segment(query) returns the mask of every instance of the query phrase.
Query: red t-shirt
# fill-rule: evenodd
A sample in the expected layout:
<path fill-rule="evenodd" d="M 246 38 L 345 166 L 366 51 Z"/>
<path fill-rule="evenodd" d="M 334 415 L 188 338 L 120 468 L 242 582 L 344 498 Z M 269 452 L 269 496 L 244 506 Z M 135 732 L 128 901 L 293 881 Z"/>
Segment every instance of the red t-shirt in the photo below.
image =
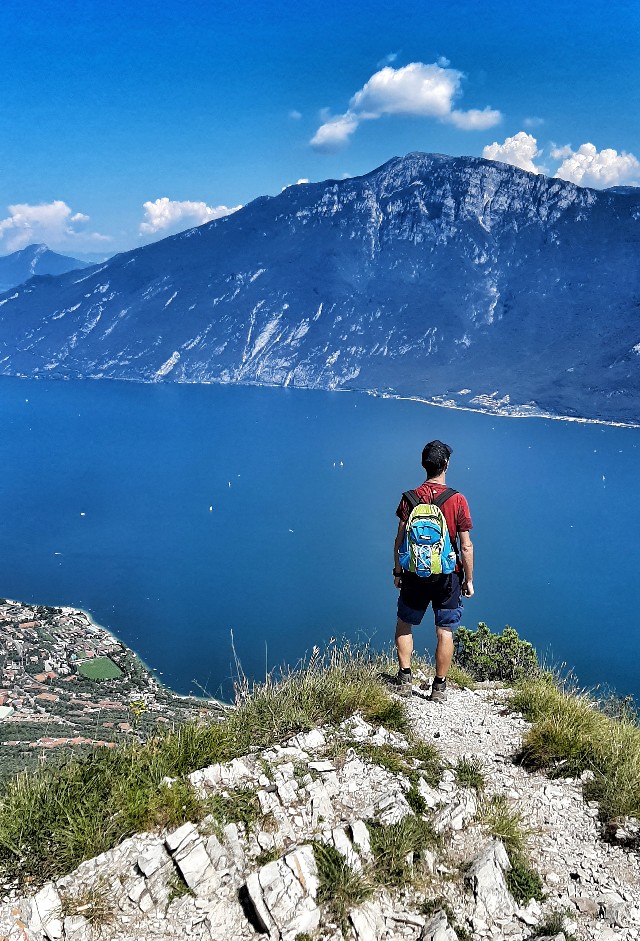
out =
<path fill-rule="evenodd" d="M 466 498 L 461 493 L 456 493 L 446 501 L 441 508 L 446 521 L 450 537 L 459 559 L 457 540 L 458 533 L 471 530 L 473 526 L 469 508 Z M 429 483 L 425 481 L 420 487 L 414 489 L 421 502 L 429 503 L 448 488 L 447 484 Z M 411 509 L 407 501 L 403 496 L 396 510 L 396 514 L 401 521 L 406 522 L 410 514 Z M 457 571 L 461 569 L 459 560 L 455 570 Z"/>

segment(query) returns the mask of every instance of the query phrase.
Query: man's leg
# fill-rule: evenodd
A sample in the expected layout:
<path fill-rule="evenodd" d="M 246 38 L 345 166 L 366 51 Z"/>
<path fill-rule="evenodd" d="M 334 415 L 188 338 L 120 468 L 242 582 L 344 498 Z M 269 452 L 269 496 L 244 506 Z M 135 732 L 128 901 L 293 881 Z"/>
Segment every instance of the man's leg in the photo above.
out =
<path fill-rule="evenodd" d="M 411 658 L 413 651 L 413 647 L 412 624 L 405 622 L 398 617 L 396 626 L 395 639 L 400 670 L 408 670 L 411 666 Z"/>
<path fill-rule="evenodd" d="M 435 658 L 436 664 L 436 674 L 431 687 L 430 700 L 437 702 L 443 702 L 447 700 L 446 677 L 451 665 L 454 650 L 453 633 L 459 624 L 462 614 L 459 576 L 454 573 L 443 585 L 443 595 L 433 602 L 437 641 Z"/>
<path fill-rule="evenodd" d="M 453 640 L 453 633 L 451 629 L 446 629 L 436 625 L 437 644 L 435 656 L 436 672 L 436 678 L 445 679 L 451 664 L 454 649 Z"/>

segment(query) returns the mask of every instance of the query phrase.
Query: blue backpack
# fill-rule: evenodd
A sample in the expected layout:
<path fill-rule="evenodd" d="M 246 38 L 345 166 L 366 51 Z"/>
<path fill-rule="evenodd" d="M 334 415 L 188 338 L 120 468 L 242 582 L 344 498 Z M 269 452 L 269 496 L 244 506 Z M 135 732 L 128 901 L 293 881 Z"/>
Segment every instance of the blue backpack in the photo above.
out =
<path fill-rule="evenodd" d="M 399 561 L 402 569 L 422 577 L 440 574 L 450 574 L 455 570 L 457 558 L 441 508 L 446 501 L 458 491 L 448 488 L 429 503 L 422 503 L 415 491 L 408 491 L 403 494 L 411 509 L 406 523 L 404 539 L 399 551 Z"/>

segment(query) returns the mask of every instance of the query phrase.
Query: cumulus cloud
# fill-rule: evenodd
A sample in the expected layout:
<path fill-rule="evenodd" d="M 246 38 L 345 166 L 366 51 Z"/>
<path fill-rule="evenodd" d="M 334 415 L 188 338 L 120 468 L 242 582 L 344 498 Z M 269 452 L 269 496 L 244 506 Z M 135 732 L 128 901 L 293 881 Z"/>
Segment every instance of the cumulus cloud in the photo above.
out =
<path fill-rule="evenodd" d="M 500 122 L 502 116 L 500 112 L 487 107 L 484 109 L 471 109 L 465 112 L 457 110 L 452 111 L 449 118 L 450 122 L 460 129 L 465 130 L 484 130 L 494 126 Z"/>
<path fill-rule="evenodd" d="M 95 232 L 87 231 L 88 216 L 79 212 L 74 212 L 63 200 L 55 200 L 50 203 L 36 204 L 16 204 L 8 207 L 9 216 L 0 220 L 0 249 L 9 253 L 23 248 L 32 243 L 44 243 L 55 250 L 80 250 L 99 242 L 109 242 L 110 238 Z"/>
<path fill-rule="evenodd" d="M 573 153 L 571 146 L 567 145 L 560 147 L 553 145 L 550 152 L 551 157 L 556 160 L 563 160 L 568 157 Z"/>
<path fill-rule="evenodd" d="M 545 124 L 545 119 L 535 116 L 526 117 L 523 121 L 524 126 L 530 129 L 534 129 L 540 127 Z"/>
<path fill-rule="evenodd" d="M 482 156 L 486 159 L 504 162 L 536 174 L 543 172 L 542 167 L 534 165 L 534 161 L 536 157 L 540 156 L 541 152 L 538 148 L 537 139 L 532 135 L 521 131 L 511 137 L 507 137 L 503 143 L 494 142 L 483 149 Z"/>
<path fill-rule="evenodd" d="M 358 127 L 361 119 L 355 115 L 347 113 L 339 116 L 327 119 L 318 129 L 310 142 L 313 148 L 322 152 L 331 152 L 341 149 Z"/>
<path fill-rule="evenodd" d="M 624 152 L 619 153 L 614 149 L 607 148 L 600 151 L 591 143 L 585 143 L 574 152 L 570 150 L 566 153 L 566 147 L 555 151 L 560 156 L 565 158 L 555 174 L 556 177 L 584 186 L 603 188 L 618 185 L 637 183 L 640 179 L 640 162 L 633 154 Z"/>
<path fill-rule="evenodd" d="M 376 119 L 384 115 L 400 115 L 432 118 L 452 124 L 461 129 L 468 130 L 485 129 L 499 123 L 502 117 L 500 112 L 489 108 L 466 111 L 454 109 L 454 102 L 461 94 L 462 73 L 439 63 L 426 64 L 417 62 L 397 69 L 387 65 L 375 73 L 351 99 L 347 111 L 343 114 L 332 117 L 327 115 L 310 142 L 316 150 L 328 152 L 335 151 L 345 145 L 362 121 Z"/>
<path fill-rule="evenodd" d="M 143 204 L 145 212 L 145 220 L 139 226 L 140 233 L 144 235 L 153 235 L 159 232 L 165 234 L 200 225 L 210 221 L 230 214 L 241 208 L 240 206 L 230 208 L 222 205 L 217 207 L 209 207 L 204 201 L 180 201 L 170 200 L 167 196 L 152 201 L 148 201 Z"/>

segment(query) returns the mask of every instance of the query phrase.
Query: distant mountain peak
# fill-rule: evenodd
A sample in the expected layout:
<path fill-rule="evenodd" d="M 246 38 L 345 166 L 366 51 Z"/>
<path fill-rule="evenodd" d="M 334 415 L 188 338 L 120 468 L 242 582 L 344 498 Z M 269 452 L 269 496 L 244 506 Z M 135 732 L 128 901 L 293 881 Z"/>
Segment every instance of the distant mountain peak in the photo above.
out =
<path fill-rule="evenodd" d="M 483 158 L 416 153 L 394 158 L 364 176 L 291 187 L 276 196 L 258 198 L 234 214 L 112 258 L 86 272 L 34 280 L 0 299 L 0 374 L 135 379 L 143 381 L 236 382 L 324 388 L 357 388 L 507 414 L 550 414 L 636 422 L 640 421 L 640 282 L 637 263 L 640 208 L 629 196 L 586 188 Z"/>
<path fill-rule="evenodd" d="M 23 248 L 0 258 L 0 291 L 6 291 L 22 283 L 35 275 L 59 275 L 75 269 L 88 267 L 87 263 L 71 257 L 62 255 L 54 252 L 44 243 L 33 243 Z"/>

